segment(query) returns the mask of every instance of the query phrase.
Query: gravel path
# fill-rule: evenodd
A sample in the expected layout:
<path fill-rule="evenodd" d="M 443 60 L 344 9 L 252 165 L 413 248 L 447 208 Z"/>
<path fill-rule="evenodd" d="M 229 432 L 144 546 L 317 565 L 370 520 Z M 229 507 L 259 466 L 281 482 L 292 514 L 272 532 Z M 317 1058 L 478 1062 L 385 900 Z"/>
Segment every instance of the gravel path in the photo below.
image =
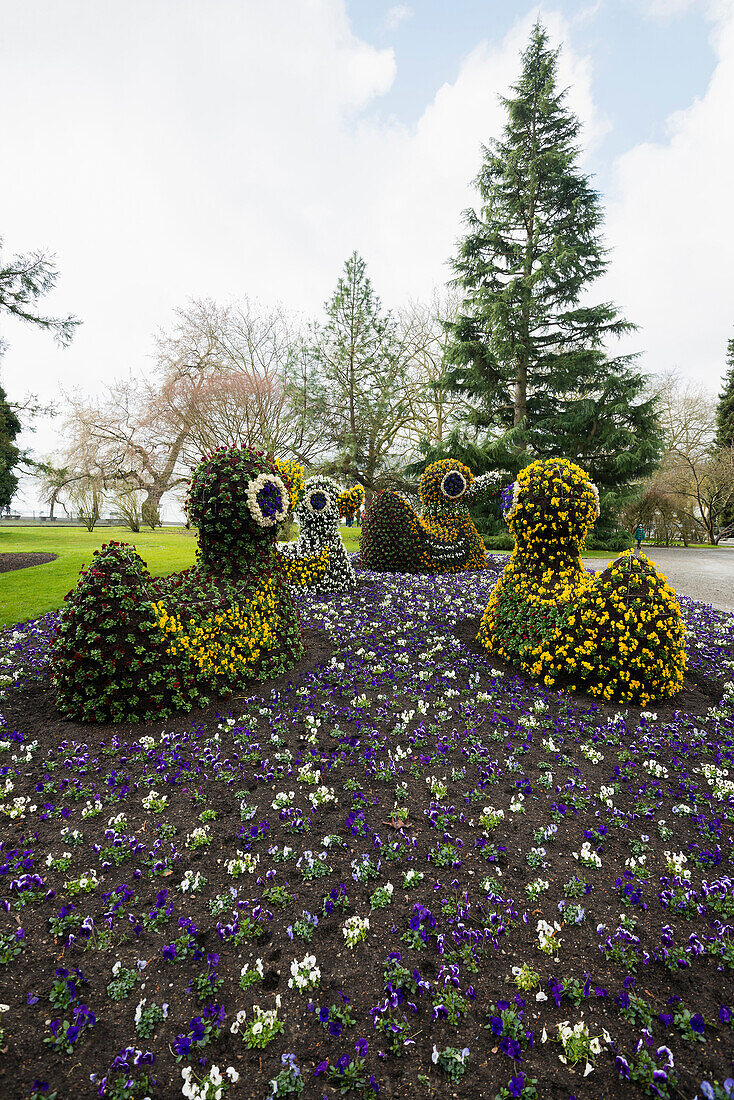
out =
<path fill-rule="evenodd" d="M 677 592 L 706 602 L 717 608 L 734 612 L 734 546 L 729 545 L 711 550 L 647 547 L 643 546 L 643 551 L 666 577 Z M 603 570 L 609 562 L 601 558 L 584 559 L 586 565 L 595 570 Z"/>

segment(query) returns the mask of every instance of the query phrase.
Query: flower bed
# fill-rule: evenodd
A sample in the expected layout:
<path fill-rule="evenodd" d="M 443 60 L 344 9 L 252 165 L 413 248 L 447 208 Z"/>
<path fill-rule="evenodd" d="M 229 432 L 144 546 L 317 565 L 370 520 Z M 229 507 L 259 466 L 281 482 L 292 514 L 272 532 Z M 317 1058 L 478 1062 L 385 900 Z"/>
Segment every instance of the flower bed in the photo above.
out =
<path fill-rule="evenodd" d="M 357 592 L 327 598 L 303 591 L 296 597 L 305 628 L 328 631 L 334 652 L 323 664 L 221 706 L 162 721 L 102 728 L 59 720 L 48 693 L 47 646 L 53 615 L 4 634 L 3 699 L 0 959 L 1 1095 L 177 1097 L 223 1093 L 236 1097 L 373 1095 L 545 1097 L 722 1096 L 732 1071 L 734 992 L 734 723 L 734 688 L 724 688 L 734 647 L 734 617 L 682 599 L 689 663 L 682 695 L 648 711 L 555 692 L 525 679 L 473 641 L 500 565 L 492 559 L 486 571 L 433 578 L 359 572 Z"/>

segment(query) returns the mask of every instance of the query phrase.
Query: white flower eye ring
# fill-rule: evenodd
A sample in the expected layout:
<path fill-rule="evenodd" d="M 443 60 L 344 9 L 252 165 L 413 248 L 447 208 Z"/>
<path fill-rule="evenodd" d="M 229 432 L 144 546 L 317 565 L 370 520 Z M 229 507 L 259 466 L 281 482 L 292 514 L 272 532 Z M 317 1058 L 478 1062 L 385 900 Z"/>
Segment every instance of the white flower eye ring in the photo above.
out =
<path fill-rule="evenodd" d="M 440 488 L 443 495 L 448 499 L 453 500 L 457 500 L 466 492 L 467 484 L 465 477 L 457 470 L 450 470 L 442 479 Z"/>
<path fill-rule="evenodd" d="M 289 495 L 284 483 L 277 475 L 263 473 L 251 480 L 248 484 L 246 491 L 246 498 L 251 515 L 259 526 L 266 527 L 273 526 L 282 521 L 288 513 L 289 503 Z"/>
<path fill-rule="evenodd" d="M 331 504 L 331 500 L 328 494 L 322 489 L 317 488 L 307 492 L 303 502 L 306 509 L 315 514 L 321 514 L 328 510 Z"/>

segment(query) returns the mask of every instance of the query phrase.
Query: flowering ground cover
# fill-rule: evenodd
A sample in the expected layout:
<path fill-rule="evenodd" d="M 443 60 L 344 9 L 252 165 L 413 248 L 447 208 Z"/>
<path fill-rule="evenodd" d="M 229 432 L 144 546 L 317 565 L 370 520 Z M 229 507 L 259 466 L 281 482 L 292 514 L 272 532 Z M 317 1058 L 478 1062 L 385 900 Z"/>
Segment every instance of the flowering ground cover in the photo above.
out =
<path fill-rule="evenodd" d="M 53 614 L 6 632 L 3 645 L 0 811 L 0 1095 L 7 1097 L 337 1096 L 472 1097 L 724 1097 L 732 1086 L 734 1042 L 734 687 L 730 687 L 734 617 L 683 599 L 689 666 L 682 694 L 664 705 L 621 708 L 542 689 L 475 645 L 476 628 L 502 563 L 498 558 L 486 572 L 427 577 L 357 572 L 359 587 L 349 596 L 296 594 L 311 654 L 293 672 L 204 710 L 157 722 L 96 728 L 60 720 L 45 687 Z"/>

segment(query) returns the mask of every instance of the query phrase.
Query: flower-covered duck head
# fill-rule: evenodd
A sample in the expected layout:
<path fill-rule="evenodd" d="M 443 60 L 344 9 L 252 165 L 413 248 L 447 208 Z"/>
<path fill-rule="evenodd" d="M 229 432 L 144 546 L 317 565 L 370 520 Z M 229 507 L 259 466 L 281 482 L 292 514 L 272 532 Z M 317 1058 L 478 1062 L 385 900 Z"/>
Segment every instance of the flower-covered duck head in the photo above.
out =
<path fill-rule="evenodd" d="M 474 479 L 470 469 L 456 459 L 448 459 L 433 463 L 426 468 L 420 480 L 419 489 L 420 498 L 424 511 L 439 508 L 448 508 L 459 503 L 466 494 Z"/>
<path fill-rule="evenodd" d="M 288 489 L 274 466 L 262 453 L 246 448 L 219 449 L 201 462 L 192 475 L 187 502 L 189 518 L 198 529 L 199 553 L 202 565 L 209 570 L 219 572 L 240 572 L 253 558 L 262 559 L 275 552 L 277 526 L 286 516 L 290 508 Z"/>
<path fill-rule="evenodd" d="M 317 475 L 306 480 L 304 490 L 296 508 L 294 515 L 301 529 L 314 528 L 337 531 L 339 520 L 339 498 L 342 490 L 337 482 L 325 475 Z"/>
<path fill-rule="evenodd" d="M 509 529 L 519 547 L 531 543 L 550 546 L 560 542 L 571 543 L 576 549 L 580 547 L 599 514 L 599 502 L 598 491 L 587 473 L 582 468 L 566 459 L 550 459 L 533 462 L 521 471 L 516 482 L 502 492 L 502 509 Z"/>

